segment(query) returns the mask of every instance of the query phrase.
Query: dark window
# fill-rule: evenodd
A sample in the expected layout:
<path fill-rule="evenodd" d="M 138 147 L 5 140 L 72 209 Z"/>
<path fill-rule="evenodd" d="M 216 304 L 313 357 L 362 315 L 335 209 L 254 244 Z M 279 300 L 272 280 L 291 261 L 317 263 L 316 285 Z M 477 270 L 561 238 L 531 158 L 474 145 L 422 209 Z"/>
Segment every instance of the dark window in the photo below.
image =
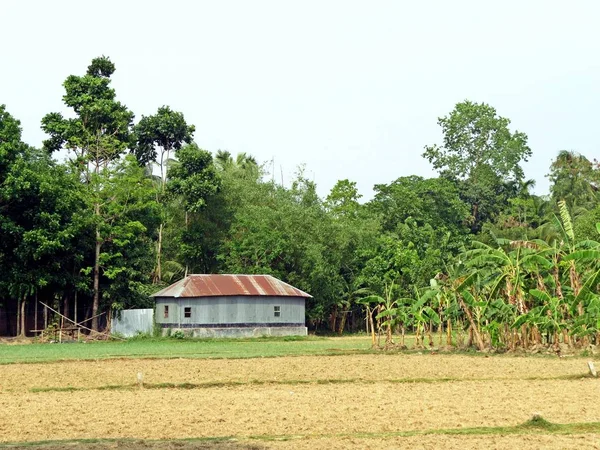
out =
<path fill-rule="evenodd" d="M 169 316 L 169 307 L 170 306 L 166 305 L 164 307 L 164 318 L 168 318 Z"/>
<path fill-rule="evenodd" d="M 184 310 L 184 317 L 187 318 L 191 318 L 191 307 L 185 307 Z"/>
<path fill-rule="evenodd" d="M 280 306 L 274 306 L 274 317 L 280 317 L 281 315 L 281 313 Z"/>

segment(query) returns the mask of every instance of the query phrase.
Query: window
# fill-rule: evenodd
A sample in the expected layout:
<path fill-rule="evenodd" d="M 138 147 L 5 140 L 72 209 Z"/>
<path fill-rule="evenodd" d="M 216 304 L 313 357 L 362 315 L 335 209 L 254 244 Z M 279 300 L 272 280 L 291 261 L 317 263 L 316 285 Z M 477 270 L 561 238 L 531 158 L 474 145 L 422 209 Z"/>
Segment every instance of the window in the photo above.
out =
<path fill-rule="evenodd" d="M 274 306 L 274 317 L 280 317 L 281 315 L 281 313 L 280 306 Z"/>
<path fill-rule="evenodd" d="M 169 307 L 170 306 L 166 305 L 164 307 L 164 318 L 168 318 L 169 316 Z"/>
<path fill-rule="evenodd" d="M 187 318 L 191 318 L 191 307 L 185 307 L 184 310 L 184 317 Z"/>

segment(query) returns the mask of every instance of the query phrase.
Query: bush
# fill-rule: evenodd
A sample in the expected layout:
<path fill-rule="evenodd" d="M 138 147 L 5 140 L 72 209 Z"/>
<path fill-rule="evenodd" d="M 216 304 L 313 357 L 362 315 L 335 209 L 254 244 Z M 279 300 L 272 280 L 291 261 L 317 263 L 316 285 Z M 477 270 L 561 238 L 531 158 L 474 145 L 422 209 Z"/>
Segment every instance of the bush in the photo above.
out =
<path fill-rule="evenodd" d="M 178 339 L 184 339 L 185 337 L 184 331 L 178 330 L 174 332 L 170 335 L 171 338 Z"/>

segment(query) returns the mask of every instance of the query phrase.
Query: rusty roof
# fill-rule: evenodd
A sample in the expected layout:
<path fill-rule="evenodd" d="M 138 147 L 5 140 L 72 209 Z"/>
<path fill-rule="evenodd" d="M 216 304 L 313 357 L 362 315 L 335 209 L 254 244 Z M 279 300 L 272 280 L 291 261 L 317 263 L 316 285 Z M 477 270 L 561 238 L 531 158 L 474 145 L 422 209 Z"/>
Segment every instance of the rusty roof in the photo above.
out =
<path fill-rule="evenodd" d="M 311 298 L 310 295 L 270 275 L 234 275 L 192 274 L 152 295 L 152 297 L 174 297 L 178 298 L 224 296 L 283 296 Z"/>

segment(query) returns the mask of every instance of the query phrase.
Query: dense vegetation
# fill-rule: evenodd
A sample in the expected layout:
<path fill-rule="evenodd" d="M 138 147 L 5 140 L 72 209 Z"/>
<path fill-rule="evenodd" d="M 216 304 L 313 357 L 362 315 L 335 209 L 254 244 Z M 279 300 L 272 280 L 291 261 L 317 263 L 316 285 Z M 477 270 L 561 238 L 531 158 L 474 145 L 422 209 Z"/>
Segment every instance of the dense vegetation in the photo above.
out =
<path fill-rule="evenodd" d="M 194 144 L 194 126 L 186 123 L 184 115 L 165 106 L 136 122 L 134 114 L 118 100 L 110 81 L 115 67 L 107 57 L 94 59 L 84 75 L 67 77 L 63 101 L 72 114 L 47 113 L 41 124 L 48 137 L 39 150 L 22 142 L 20 123 L 0 105 L 0 307 L 12 333 L 25 334 L 25 315 L 39 299 L 78 321 L 88 318 L 93 330 L 106 326 L 114 312 L 127 308 L 152 306 L 149 293 L 190 273 L 269 273 L 314 295 L 306 310 L 310 328 L 337 332 L 384 328 L 391 342 L 393 331 L 415 330 L 418 346 L 433 342 L 434 331 L 450 343 L 474 344 L 480 348 L 597 343 L 600 336 L 600 247 L 596 223 L 600 221 L 597 186 L 600 172 L 597 164 L 574 152 L 561 151 L 550 166 L 551 195 L 542 197 L 531 194 L 532 181 L 525 179 L 521 165 L 532 153 L 524 133 L 511 130 L 509 120 L 499 116 L 492 106 L 465 101 L 438 121 L 444 135 L 441 143 L 425 147 L 424 156 L 440 174 L 437 178 L 401 177 L 391 183 L 376 185 L 374 199 L 363 203 L 355 182 L 340 179 L 324 200 L 317 195 L 316 186 L 299 171 L 290 187 L 281 186 L 252 156 L 219 151 L 213 155 Z"/>

